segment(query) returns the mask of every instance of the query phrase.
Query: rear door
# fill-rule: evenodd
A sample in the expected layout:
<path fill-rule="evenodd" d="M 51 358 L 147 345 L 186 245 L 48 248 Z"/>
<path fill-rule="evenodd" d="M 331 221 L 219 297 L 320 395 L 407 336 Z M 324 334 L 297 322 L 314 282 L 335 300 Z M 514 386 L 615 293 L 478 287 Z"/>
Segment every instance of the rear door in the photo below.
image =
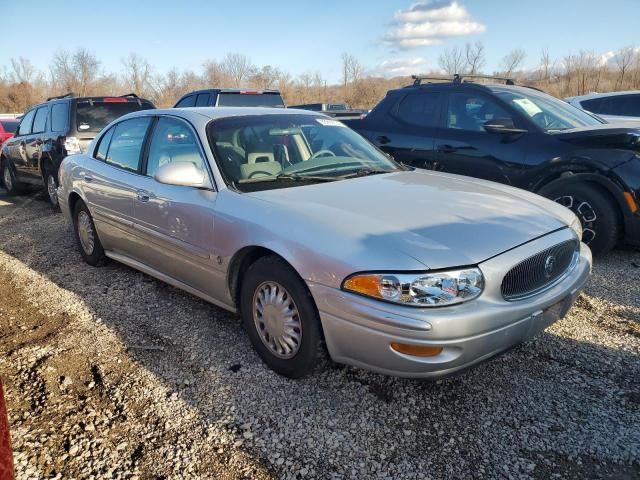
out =
<path fill-rule="evenodd" d="M 144 168 L 144 177 L 140 183 L 135 200 L 134 209 L 138 233 L 144 240 L 144 247 L 139 253 L 144 263 L 161 272 L 204 293 L 220 298 L 224 295 L 224 278 L 220 270 L 216 268 L 211 256 L 214 220 L 213 211 L 217 194 L 214 190 L 163 184 L 156 181 L 153 176 L 161 166 L 176 162 L 189 162 L 209 173 L 204 152 L 196 132 L 185 120 L 175 117 L 163 116 L 158 119 L 151 134 L 147 157 Z"/>
<path fill-rule="evenodd" d="M 528 138 L 528 134 L 507 135 L 487 132 L 484 128 L 484 123 L 495 118 L 511 119 L 516 127 L 522 128 L 521 119 L 484 92 L 467 90 L 457 91 L 448 92 L 444 118 L 444 126 L 436 139 L 437 163 L 438 170 L 510 184 L 509 173 L 513 166 L 524 163 Z"/>
<path fill-rule="evenodd" d="M 38 108 L 35 115 L 31 133 L 26 139 L 25 144 L 27 158 L 27 162 L 25 170 L 25 174 L 35 181 L 42 179 L 40 168 L 45 133 L 49 122 L 49 109 L 48 104 Z"/>
<path fill-rule="evenodd" d="M 83 189 L 102 242 L 105 249 L 125 254 L 140 249 L 141 242 L 134 232 L 134 200 L 142 177 L 139 173 L 143 149 L 147 133 L 153 117 L 143 116 L 126 120 L 116 124 L 107 130 L 101 138 L 93 155 L 94 160 L 87 162 L 86 170 L 81 173 L 83 181 Z"/>

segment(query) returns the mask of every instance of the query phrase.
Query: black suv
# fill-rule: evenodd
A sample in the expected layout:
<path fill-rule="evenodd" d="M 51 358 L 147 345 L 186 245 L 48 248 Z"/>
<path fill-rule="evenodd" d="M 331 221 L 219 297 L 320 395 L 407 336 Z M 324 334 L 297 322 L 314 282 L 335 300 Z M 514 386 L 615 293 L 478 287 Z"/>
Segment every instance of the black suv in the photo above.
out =
<path fill-rule="evenodd" d="M 84 152 L 89 144 L 103 127 L 122 115 L 135 111 L 156 108 L 150 101 L 139 98 L 134 94 L 115 97 L 76 97 L 70 93 L 62 96 L 49 98 L 45 103 L 34 106 L 25 113 L 13 137 L 5 142 L 0 153 L 0 166 L 2 182 L 10 195 L 16 194 L 23 186 L 30 185 L 45 186 L 52 206 L 57 207 L 58 168 L 63 159 L 68 155 Z"/>
<path fill-rule="evenodd" d="M 195 91 L 185 94 L 176 104 L 173 108 L 196 107 L 226 106 L 241 107 L 275 107 L 284 108 L 284 101 L 279 91 L 275 90 L 230 89 L 222 89 L 208 89 Z"/>
<path fill-rule="evenodd" d="M 388 92 L 385 98 L 363 119 L 343 121 L 402 163 L 416 167 L 471 176 L 503 183 L 526 189 L 555 200 L 573 210 L 582 221 L 584 231 L 583 239 L 595 253 L 605 253 L 621 241 L 640 246 L 640 129 L 613 125 L 531 87 L 517 86 L 510 79 L 494 79 L 505 83 L 480 84 L 475 77 L 457 75 L 446 81 L 415 76 L 413 85 Z"/>

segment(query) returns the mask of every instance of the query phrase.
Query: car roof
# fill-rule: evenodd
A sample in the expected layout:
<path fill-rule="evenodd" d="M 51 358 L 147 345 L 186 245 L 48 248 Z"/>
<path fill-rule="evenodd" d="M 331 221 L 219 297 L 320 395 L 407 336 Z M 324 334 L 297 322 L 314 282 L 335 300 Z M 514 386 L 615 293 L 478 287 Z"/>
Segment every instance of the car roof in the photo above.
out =
<path fill-rule="evenodd" d="M 620 91 L 599 93 L 597 92 L 591 92 L 593 93 L 577 96 L 568 97 L 564 100 L 569 101 L 578 101 L 587 100 L 595 98 L 599 98 L 615 96 L 636 95 L 640 94 L 640 90 L 633 90 L 629 91 Z"/>
<path fill-rule="evenodd" d="M 179 116 L 196 123 L 205 122 L 216 119 L 241 116 L 268 115 L 301 115 L 327 117 L 321 113 L 307 110 L 298 109 L 262 107 L 187 107 L 185 108 L 172 108 L 145 110 L 130 113 L 124 116 L 119 119 L 136 117 L 142 115 L 166 115 Z"/>
<path fill-rule="evenodd" d="M 496 93 L 506 91 L 519 91 L 530 94 L 533 93 L 546 94 L 546 92 L 531 86 L 523 85 L 508 85 L 501 83 L 481 83 L 466 81 L 461 83 L 451 82 L 444 82 L 424 83 L 420 85 L 410 85 L 392 90 L 394 92 L 400 92 L 410 90 L 430 89 L 443 88 L 450 90 L 476 89 Z"/>
<path fill-rule="evenodd" d="M 212 88 L 208 89 L 204 89 L 192 91 L 185 93 L 181 98 L 192 95 L 196 94 L 207 93 L 230 93 L 253 92 L 260 92 L 270 94 L 280 94 L 279 90 L 270 89 L 248 88 Z"/>

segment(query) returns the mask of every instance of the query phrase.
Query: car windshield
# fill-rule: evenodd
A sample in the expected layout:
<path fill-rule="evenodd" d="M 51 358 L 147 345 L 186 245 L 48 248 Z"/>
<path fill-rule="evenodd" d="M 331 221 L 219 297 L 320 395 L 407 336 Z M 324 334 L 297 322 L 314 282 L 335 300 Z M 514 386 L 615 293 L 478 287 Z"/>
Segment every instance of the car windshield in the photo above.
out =
<path fill-rule="evenodd" d="M 337 120 L 310 115 L 282 114 L 269 114 L 231 117 L 212 121 L 208 126 L 208 137 L 220 169 L 227 182 L 241 190 L 255 187 L 259 183 L 261 189 L 276 188 L 276 182 L 281 186 L 293 186 L 305 181 L 330 181 L 352 176 L 395 171 L 401 167 L 356 133 Z"/>
<path fill-rule="evenodd" d="M 248 93 L 236 92 L 231 93 L 227 92 L 223 92 L 218 95 L 217 105 L 220 106 L 256 107 L 285 107 L 281 96 L 276 93 L 264 93 L 252 92 Z"/>
<path fill-rule="evenodd" d="M 76 127 L 79 132 L 98 132 L 104 128 L 109 123 L 119 117 L 132 112 L 142 110 L 153 108 L 152 104 L 142 101 L 141 105 L 137 102 L 120 101 L 116 102 L 85 101 L 77 102 L 76 121 Z"/>
<path fill-rule="evenodd" d="M 546 131 L 556 131 L 584 127 L 602 125 L 603 121 L 565 102 L 545 94 L 541 93 L 530 94 L 512 90 L 506 91 L 496 91 L 496 95 L 526 116 L 530 118 L 534 123 Z"/>

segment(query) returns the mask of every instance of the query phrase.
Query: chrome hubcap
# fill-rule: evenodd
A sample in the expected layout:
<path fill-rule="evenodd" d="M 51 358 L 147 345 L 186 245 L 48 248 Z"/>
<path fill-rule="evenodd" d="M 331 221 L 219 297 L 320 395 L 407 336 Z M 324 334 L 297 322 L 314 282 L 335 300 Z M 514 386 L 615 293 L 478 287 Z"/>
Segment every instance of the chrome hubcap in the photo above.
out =
<path fill-rule="evenodd" d="M 84 251 L 87 255 L 91 255 L 93 252 L 95 244 L 95 235 L 93 227 L 91 220 L 89 216 L 85 211 L 81 211 L 78 215 L 77 222 L 77 226 L 78 236 L 82 247 Z"/>
<path fill-rule="evenodd" d="M 301 345 L 302 327 L 300 316 L 292 297 L 282 286 L 275 282 L 268 281 L 263 283 L 256 289 L 253 299 L 253 316 L 256 329 L 263 344 L 276 356 L 283 359 L 289 359 L 296 355 Z"/>
<path fill-rule="evenodd" d="M 57 188 L 56 181 L 53 175 L 49 175 L 47 182 L 47 188 L 50 200 L 53 205 L 57 205 Z"/>
<path fill-rule="evenodd" d="M 573 211 L 581 221 L 583 229 L 583 236 L 582 241 L 587 244 L 588 244 L 594 240 L 596 236 L 595 225 L 598 217 L 593 207 L 588 202 L 577 199 L 570 195 L 565 195 L 554 199 L 554 201 Z"/>
<path fill-rule="evenodd" d="M 5 186 L 7 190 L 11 190 L 12 188 L 12 176 L 8 166 L 4 167 L 4 172 L 3 177 Z"/>

